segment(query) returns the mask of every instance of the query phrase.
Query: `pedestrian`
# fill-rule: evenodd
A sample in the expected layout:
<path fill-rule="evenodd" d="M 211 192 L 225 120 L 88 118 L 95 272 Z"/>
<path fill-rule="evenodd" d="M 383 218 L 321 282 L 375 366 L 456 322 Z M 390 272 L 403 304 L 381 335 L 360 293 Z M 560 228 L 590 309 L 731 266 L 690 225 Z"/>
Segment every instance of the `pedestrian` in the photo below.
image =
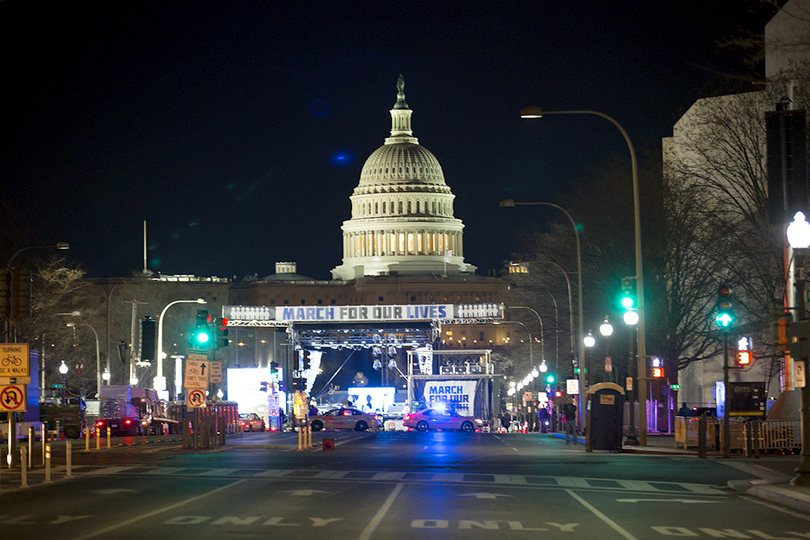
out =
<path fill-rule="evenodd" d="M 686 417 L 690 416 L 690 410 L 685 402 L 683 402 L 681 407 L 678 412 L 677 416 Z"/>
<path fill-rule="evenodd" d="M 548 424 L 549 420 L 549 415 L 547 407 L 541 407 L 539 410 L 539 418 L 541 433 L 547 433 Z"/>
<path fill-rule="evenodd" d="M 576 420 L 577 408 L 573 398 L 563 406 L 563 411 L 565 422 L 566 444 L 570 444 L 569 434 L 573 440 L 575 446 L 578 442 L 576 428 Z"/>

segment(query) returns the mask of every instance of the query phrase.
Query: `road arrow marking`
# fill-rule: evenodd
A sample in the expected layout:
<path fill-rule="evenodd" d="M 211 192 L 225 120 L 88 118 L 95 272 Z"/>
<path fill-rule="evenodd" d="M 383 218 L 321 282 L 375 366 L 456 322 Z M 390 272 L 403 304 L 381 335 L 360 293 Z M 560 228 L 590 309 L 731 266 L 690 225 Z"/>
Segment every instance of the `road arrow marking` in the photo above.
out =
<path fill-rule="evenodd" d="M 478 499 L 496 499 L 499 497 L 513 497 L 510 495 L 499 494 L 487 493 L 470 493 L 468 494 L 462 494 L 459 496 L 474 496 Z"/>
<path fill-rule="evenodd" d="M 680 502 L 685 504 L 700 503 L 700 504 L 707 503 L 720 503 L 725 501 L 715 500 L 704 500 L 682 499 L 616 499 L 617 502 L 631 503 L 646 502 Z"/>
<path fill-rule="evenodd" d="M 310 490 L 303 489 L 299 490 L 295 490 L 287 491 L 286 492 L 290 493 L 294 496 L 309 496 L 315 493 L 328 493 L 328 492 L 317 490 Z"/>

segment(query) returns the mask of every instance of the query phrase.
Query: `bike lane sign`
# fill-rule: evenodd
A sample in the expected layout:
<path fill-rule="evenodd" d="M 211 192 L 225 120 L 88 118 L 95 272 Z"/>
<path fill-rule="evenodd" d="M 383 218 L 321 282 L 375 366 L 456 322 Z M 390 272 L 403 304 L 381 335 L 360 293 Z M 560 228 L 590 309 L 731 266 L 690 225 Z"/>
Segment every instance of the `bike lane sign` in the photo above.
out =
<path fill-rule="evenodd" d="M 30 377 L 29 344 L 25 343 L 0 343 L 0 377 L 5 378 Z"/>
<path fill-rule="evenodd" d="M 26 411 L 26 389 L 25 385 L 9 385 L 5 386 L 0 386 L 0 411 L 17 412 L 22 412 Z"/>

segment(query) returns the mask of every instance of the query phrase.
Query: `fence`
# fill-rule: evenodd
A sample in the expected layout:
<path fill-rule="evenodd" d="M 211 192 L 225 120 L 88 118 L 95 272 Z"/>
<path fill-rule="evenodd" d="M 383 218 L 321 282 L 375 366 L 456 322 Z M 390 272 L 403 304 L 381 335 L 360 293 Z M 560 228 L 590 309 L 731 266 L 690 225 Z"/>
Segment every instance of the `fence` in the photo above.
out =
<path fill-rule="evenodd" d="M 754 450 L 758 450 L 762 452 L 792 452 L 801 448 L 801 430 L 799 421 L 742 420 L 734 419 L 729 422 L 729 450 L 749 453 Z M 675 437 L 676 447 L 682 446 L 686 448 L 698 446 L 698 424 L 699 418 L 687 417 L 675 417 Z M 718 450 L 723 448 L 724 439 L 722 425 L 722 419 L 710 416 L 707 420 L 707 448 Z"/>

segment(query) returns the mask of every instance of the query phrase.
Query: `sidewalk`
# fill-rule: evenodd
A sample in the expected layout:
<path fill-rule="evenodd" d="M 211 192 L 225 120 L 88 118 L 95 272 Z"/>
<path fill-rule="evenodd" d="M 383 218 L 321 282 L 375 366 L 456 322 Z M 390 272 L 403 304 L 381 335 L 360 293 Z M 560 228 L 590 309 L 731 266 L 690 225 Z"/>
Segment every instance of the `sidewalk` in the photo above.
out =
<path fill-rule="evenodd" d="M 780 504 L 803 513 L 810 514 L 810 477 L 807 481 L 807 485 L 794 485 L 790 483 L 795 475 L 775 470 L 757 463 L 755 459 L 734 453 L 729 460 L 722 459 L 722 452 L 713 450 L 706 453 L 709 458 L 720 459 L 723 464 L 748 472 L 752 472 L 755 477 L 748 480 L 728 480 L 727 487 L 734 491 Z M 655 455 L 672 455 L 697 456 L 696 449 L 684 449 L 676 447 L 673 435 L 647 433 L 647 446 L 623 446 L 623 453 Z M 800 456 L 785 456 L 786 463 L 789 458 L 795 458 L 795 463 L 791 460 L 791 469 L 799 464 Z M 555 434 L 559 437 L 564 438 L 564 434 Z M 584 437 L 580 437 L 580 442 L 584 442 Z"/>

